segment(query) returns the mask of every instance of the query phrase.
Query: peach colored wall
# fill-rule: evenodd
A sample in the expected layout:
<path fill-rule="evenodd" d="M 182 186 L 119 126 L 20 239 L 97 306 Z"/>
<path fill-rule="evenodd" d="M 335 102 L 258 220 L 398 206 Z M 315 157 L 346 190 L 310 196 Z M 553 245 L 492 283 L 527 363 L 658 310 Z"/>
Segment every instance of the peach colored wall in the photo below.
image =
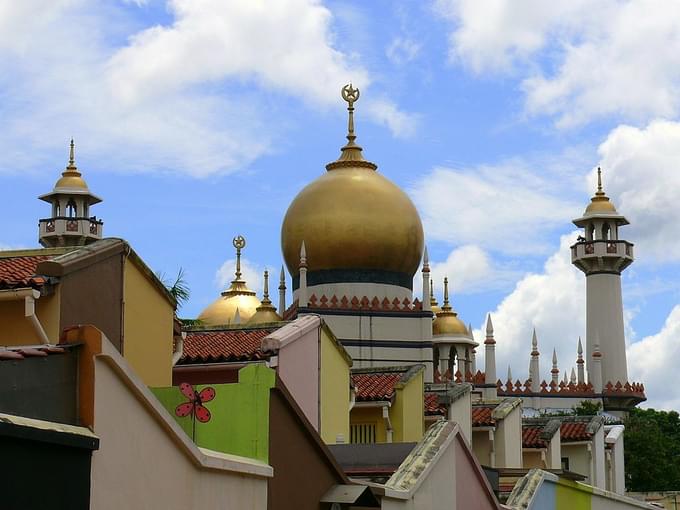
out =
<path fill-rule="evenodd" d="M 457 437 L 455 441 L 456 461 L 455 481 L 456 491 L 456 504 L 455 508 L 462 510 L 477 510 L 496 509 L 497 505 L 490 494 L 488 489 L 483 480 L 483 473 L 479 472 L 477 467 L 472 459 L 468 456 L 464 446 L 463 446 Z"/>
<path fill-rule="evenodd" d="M 301 337 L 282 346 L 279 351 L 278 373 L 283 382 L 312 425 L 318 430 L 319 426 L 319 369 L 320 359 L 319 344 L 320 326 L 304 333 Z"/>
<path fill-rule="evenodd" d="M 185 436 L 182 431 L 168 430 L 167 420 L 160 419 L 142 403 L 143 399 L 130 390 L 109 362 L 97 357 L 95 361 L 95 432 L 101 439 L 99 450 L 94 453 L 92 461 L 92 483 L 91 508 L 99 510 L 116 510 L 127 508 L 178 510 L 193 508 L 204 510 L 216 509 L 264 509 L 267 505 L 267 478 L 235 470 L 209 469 L 198 466 L 186 453 L 177 438 Z M 227 456 L 210 452 L 211 457 L 219 459 Z M 230 459 L 241 459 L 231 455 Z"/>

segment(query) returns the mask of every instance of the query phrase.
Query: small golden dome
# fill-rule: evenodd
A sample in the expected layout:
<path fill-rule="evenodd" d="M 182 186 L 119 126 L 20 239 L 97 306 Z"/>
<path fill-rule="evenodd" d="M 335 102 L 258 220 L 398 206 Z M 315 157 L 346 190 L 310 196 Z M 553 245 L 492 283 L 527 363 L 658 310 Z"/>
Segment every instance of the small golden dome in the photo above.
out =
<path fill-rule="evenodd" d="M 453 310 L 449 303 L 448 294 L 448 278 L 444 278 L 444 301 L 440 311 L 436 312 L 436 317 L 432 324 L 432 328 L 433 336 L 442 335 L 460 335 L 469 336 L 469 332 L 467 327 L 462 320 L 458 318 L 458 314 Z"/>
<path fill-rule="evenodd" d="M 376 171 L 377 165 L 363 159 L 361 148 L 354 141 L 353 104 L 358 98 L 358 91 L 348 86 L 343 89 L 343 96 L 350 106 L 348 142 L 342 149 L 340 158 L 326 166 L 327 172 L 305 187 L 296 197 L 287 210 L 281 229 L 282 252 L 289 271 L 295 278 L 299 273 L 299 254 L 303 240 L 306 244 L 308 279 L 319 270 L 334 281 L 349 281 L 342 278 L 366 278 L 357 272 L 368 272 L 371 278 L 386 278 L 385 284 L 394 281 L 410 287 L 413 276 L 419 267 L 424 243 L 423 229 L 418 212 L 408 196 L 396 185 Z"/>
<path fill-rule="evenodd" d="M 78 170 L 75 164 L 74 145 L 73 139 L 71 139 L 70 146 L 69 164 L 68 165 L 63 173 L 61 178 L 59 178 L 54 187 L 55 191 L 66 188 L 67 189 L 72 189 L 74 188 L 82 190 L 88 190 L 88 187 L 81 174 Z"/>
<path fill-rule="evenodd" d="M 269 298 L 268 287 L 268 277 L 269 275 L 267 270 L 264 271 L 264 287 L 263 298 L 260 306 L 258 306 L 254 315 L 248 320 L 248 324 L 262 324 L 282 321 L 282 319 L 276 311 L 276 310 Z"/>
<path fill-rule="evenodd" d="M 238 236 L 233 239 L 233 244 L 237 251 L 235 279 L 231 283 L 230 287 L 226 291 L 222 292 L 220 297 L 207 307 L 199 314 L 198 318 L 205 326 L 211 326 L 226 325 L 246 322 L 256 313 L 257 309 L 261 304 L 257 298 L 256 293 L 248 288 L 246 282 L 241 279 L 240 261 L 241 249 L 245 247 L 245 240 L 242 236 Z"/>
<path fill-rule="evenodd" d="M 585 208 L 584 216 L 601 213 L 618 214 L 614 205 L 606 195 L 603 190 L 601 176 L 601 168 L 598 167 L 598 188 L 595 194 L 591 199 L 591 203 Z"/>

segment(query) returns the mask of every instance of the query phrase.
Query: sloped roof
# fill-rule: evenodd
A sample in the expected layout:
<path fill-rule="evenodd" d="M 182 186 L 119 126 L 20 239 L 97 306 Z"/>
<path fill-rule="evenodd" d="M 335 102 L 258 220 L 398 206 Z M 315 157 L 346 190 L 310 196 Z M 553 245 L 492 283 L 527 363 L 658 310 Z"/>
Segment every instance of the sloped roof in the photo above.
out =
<path fill-rule="evenodd" d="M 545 440 L 541 438 L 541 434 L 543 427 L 537 426 L 531 426 L 527 427 L 524 427 L 522 431 L 522 448 L 546 448 L 547 444 Z"/>
<path fill-rule="evenodd" d="M 183 343 L 183 352 L 178 364 L 212 363 L 238 361 L 252 361 L 268 359 L 272 353 L 264 353 L 261 349 L 261 344 L 263 339 L 278 328 L 272 326 L 263 328 L 250 328 L 188 331 Z"/>
<path fill-rule="evenodd" d="M 38 290 L 46 281 L 44 277 L 36 275 L 36 269 L 39 263 L 49 259 L 50 255 L 3 256 L 0 253 L 0 289 L 9 289 L 25 287 L 30 287 Z"/>
<path fill-rule="evenodd" d="M 379 401 L 390 400 L 394 397 L 395 391 L 398 385 L 407 383 L 411 378 L 424 369 L 423 365 L 376 368 L 353 369 L 351 375 L 352 385 L 356 388 L 356 401 Z"/>
<path fill-rule="evenodd" d="M 437 393 L 431 392 L 424 392 L 424 409 L 425 415 L 437 415 L 446 416 L 446 407 L 442 404 L 439 403 L 439 397 Z"/>
<path fill-rule="evenodd" d="M 472 427 L 489 426 L 494 426 L 496 422 L 492 415 L 495 406 L 472 406 Z"/>
<path fill-rule="evenodd" d="M 560 432 L 562 441 L 586 441 L 592 439 L 592 434 L 588 430 L 588 422 L 563 422 L 560 428 Z"/>

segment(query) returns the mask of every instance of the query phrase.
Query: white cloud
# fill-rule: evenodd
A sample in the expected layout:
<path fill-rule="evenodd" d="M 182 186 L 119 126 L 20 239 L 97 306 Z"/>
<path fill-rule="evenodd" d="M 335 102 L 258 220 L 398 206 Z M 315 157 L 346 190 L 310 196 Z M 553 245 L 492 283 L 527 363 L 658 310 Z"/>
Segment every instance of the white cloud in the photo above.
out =
<path fill-rule="evenodd" d="M 677 169 L 680 158 L 680 123 L 656 120 L 643 129 L 622 125 L 613 130 L 599 147 L 600 161 L 603 171 L 604 188 L 613 200 L 618 210 L 628 218 L 632 225 L 621 228 L 620 237 L 636 243 L 636 256 L 643 261 L 680 262 L 680 200 L 680 174 Z M 589 174 L 588 185 L 591 193 L 595 189 L 596 170 Z"/>
<path fill-rule="evenodd" d="M 648 400 L 643 406 L 671 410 L 680 408 L 680 395 L 677 390 L 680 380 L 678 376 L 677 361 L 680 357 L 680 312 L 680 305 L 676 305 L 669 314 L 661 331 L 657 334 L 646 337 L 630 346 L 627 351 L 627 357 L 631 379 L 644 383 Z"/>
<path fill-rule="evenodd" d="M 465 245 L 450 252 L 446 260 L 440 262 L 432 261 L 430 266 L 436 294 L 440 303 L 442 293 L 444 277 L 448 277 L 451 301 L 455 304 L 457 300 L 456 295 L 460 293 L 467 294 L 506 287 L 510 282 L 514 281 L 520 276 L 519 272 L 502 267 L 490 257 L 488 253 L 476 245 Z M 419 289 L 418 285 L 414 285 L 414 289 Z"/>
<path fill-rule="evenodd" d="M 263 273 L 265 268 L 260 265 L 245 258 L 241 258 L 241 265 L 242 279 L 246 281 L 248 288 L 256 292 L 259 298 L 262 298 L 263 280 Z M 222 291 L 226 290 L 229 286 L 231 281 L 235 278 L 236 259 L 227 259 L 216 272 L 215 277 L 215 287 Z M 272 276 L 270 272 L 270 299 L 272 296 Z"/>
<path fill-rule="evenodd" d="M 444 241 L 455 245 L 474 244 L 488 250 L 513 254 L 541 254 L 549 251 L 548 234 L 561 225 L 568 225 L 569 219 L 582 207 L 579 203 L 571 201 L 557 192 L 568 180 L 543 166 L 541 174 L 524 161 L 516 160 L 492 166 L 488 165 L 462 170 L 440 167 L 435 169 L 415 185 L 412 194 L 421 213 L 428 239 Z"/>
<path fill-rule="evenodd" d="M 386 55 L 391 62 L 397 65 L 401 65 L 409 62 L 415 59 L 421 51 L 422 45 L 412 39 L 404 37 L 395 37 L 386 49 Z"/>
<path fill-rule="evenodd" d="M 477 72 L 511 72 L 521 77 L 529 113 L 556 115 L 559 125 L 568 126 L 584 123 L 598 117 L 618 115 L 637 120 L 677 115 L 680 108 L 680 74 L 676 62 L 680 47 L 680 4 L 647 0 L 606 0 L 596 4 L 582 0 L 566 2 L 546 2 L 538 0 L 441 0 L 436 4 L 439 11 L 456 25 L 450 38 L 452 58 L 465 64 Z"/>
<path fill-rule="evenodd" d="M 496 349 L 497 376 L 505 379 L 508 364 L 512 366 L 513 378 L 524 380 L 528 377 L 528 369 L 532 330 L 536 328 L 539 345 L 541 374 L 542 378 L 548 380 L 550 376 L 552 349 L 556 348 L 561 372 L 575 365 L 578 336 L 584 336 L 585 326 L 585 276 L 571 264 L 569 246 L 574 242 L 577 232 L 561 236 L 560 249 L 546 260 L 543 272 L 528 274 L 517 283 L 513 291 L 491 312 L 497 344 Z M 478 367 L 483 369 L 483 347 L 478 352 Z M 478 341 L 484 337 L 482 325 L 474 334 Z"/>
<path fill-rule="evenodd" d="M 349 78 L 364 89 L 372 83 L 370 74 L 358 61 L 335 48 L 331 12 L 317 0 L 292 0 L 285 2 L 207 0 L 202 2 L 171 0 L 167 4 L 173 20 L 168 26 L 156 25 L 134 32 L 137 22 L 115 4 L 104 6 L 84 0 L 56 1 L 27 0 L 0 5 L 0 91 L 4 98 L 0 110 L 6 135 L 0 143 L 2 153 L 16 156 L 12 161 L 15 170 L 17 162 L 28 161 L 35 165 L 41 157 L 40 150 L 54 149 L 72 134 L 94 158 L 103 159 L 113 168 L 177 171 L 199 176 L 241 168 L 269 150 L 272 138 L 277 135 L 277 117 L 266 104 L 269 91 L 286 95 L 315 107 L 338 106 L 340 88 Z M 406 133 L 409 116 L 388 99 L 379 99 L 372 118 L 400 134 Z M 20 146 L 31 154 L 15 154 Z"/>

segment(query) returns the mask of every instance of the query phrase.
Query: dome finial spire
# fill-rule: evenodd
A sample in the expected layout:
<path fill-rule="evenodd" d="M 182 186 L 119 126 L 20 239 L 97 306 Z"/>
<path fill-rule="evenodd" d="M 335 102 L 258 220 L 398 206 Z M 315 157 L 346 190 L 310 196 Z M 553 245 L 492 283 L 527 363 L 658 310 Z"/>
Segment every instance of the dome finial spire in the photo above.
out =
<path fill-rule="evenodd" d="M 68 167 L 71 168 L 75 168 L 75 155 L 74 144 L 74 140 L 72 137 L 70 141 L 69 162 Z"/>
<path fill-rule="evenodd" d="M 598 166 L 597 175 L 598 173 L 598 184 L 597 189 L 596 196 L 604 196 L 605 194 L 603 190 L 602 181 L 602 175 L 601 167 Z"/>
<path fill-rule="evenodd" d="M 450 309 L 449 301 L 448 286 L 448 277 L 444 277 L 444 299 L 442 309 Z"/>
<path fill-rule="evenodd" d="M 236 262 L 235 281 L 241 281 L 241 275 L 242 277 L 241 268 L 241 251 L 246 245 L 246 239 L 241 235 L 237 235 L 239 236 L 234 237 L 232 243 L 236 250 Z"/>
<path fill-rule="evenodd" d="M 354 132 L 354 103 L 360 98 L 360 92 L 358 88 L 354 88 L 351 82 L 344 86 L 341 91 L 342 97 L 348 104 L 348 133 L 347 135 L 348 143 L 346 147 L 355 146 L 355 142 L 356 136 Z"/>

